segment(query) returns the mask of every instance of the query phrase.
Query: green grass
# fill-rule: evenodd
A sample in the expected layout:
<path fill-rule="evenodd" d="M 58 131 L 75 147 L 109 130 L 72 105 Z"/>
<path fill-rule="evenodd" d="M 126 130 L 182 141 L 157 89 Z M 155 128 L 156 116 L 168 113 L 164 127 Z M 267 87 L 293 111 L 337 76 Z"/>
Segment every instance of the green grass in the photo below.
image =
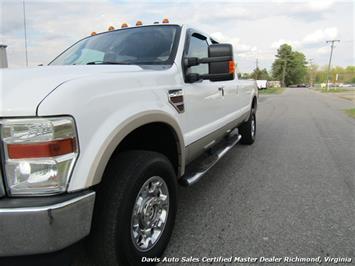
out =
<path fill-rule="evenodd" d="M 355 108 L 351 108 L 353 109 L 346 109 L 345 111 L 350 117 L 355 118 Z"/>
<path fill-rule="evenodd" d="M 323 88 L 321 89 L 314 89 L 317 91 L 324 93 L 338 93 L 347 92 L 351 92 L 352 90 L 340 88 L 329 88 L 329 90 L 325 89 L 327 88 Z"/>
<path fill-rule="evenodd" d="M 278 94 L 280 94 L 284 92 L 285 88 L 280 88 L 272 87 L 274 88 L 269 88 L 261 90 L 259 90 L 259 94 L 262 95 Z"/>

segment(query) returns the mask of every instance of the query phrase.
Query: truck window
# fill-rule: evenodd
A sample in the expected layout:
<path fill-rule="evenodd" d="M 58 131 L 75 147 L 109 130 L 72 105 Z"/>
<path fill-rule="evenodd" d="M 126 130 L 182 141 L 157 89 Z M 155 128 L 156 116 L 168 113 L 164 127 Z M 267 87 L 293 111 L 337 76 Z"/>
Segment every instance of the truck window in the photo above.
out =
<path fill-rule="evenodd" d="M 208 44 L 206 39 L 204 36 L 197 34 L 193 34 L 191 37 L 187 54 L 188 57 L 196 57 L 201 58 L 208 57 Z M 187 73 L 208 74 L 208 65 L 206 64 L 201 64 L 199 65 L 190 67 L 187 71 Z"/>
<path fill-rule="evenodd" d="M 50 65 L 74 65 L 116 63 L 121 64 L 172 64 L 175 57 L 178 38 L 180 27 L 174 25 L 164 26 L 145 26 L 134 28 L 129 28 L 98 34 L 94 36 L 88 37 L 78 42 L 65 51 L 50 63 Z"/>
<path fill-rule="evenodd" d="M 100 51 L 84 48 L 81 53 L 79 58 L 76 57 L 74 60 L 76 60 L 76 64 L 84 64 L 88 62 L 93 62 L 93 61 L 97 62 L 105 60 L 104 59 L 105 53 Z M 76 56 L 74 55 L 73 55 L 74 57 Z M 68 59 L 71 60 L 71 58 Z"/>

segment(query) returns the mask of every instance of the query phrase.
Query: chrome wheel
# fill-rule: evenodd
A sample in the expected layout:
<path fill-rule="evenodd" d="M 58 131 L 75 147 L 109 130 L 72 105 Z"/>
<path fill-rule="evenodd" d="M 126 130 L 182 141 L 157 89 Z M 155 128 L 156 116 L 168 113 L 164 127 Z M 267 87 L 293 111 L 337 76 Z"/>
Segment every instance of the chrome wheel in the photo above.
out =
<path fill-rule="evenodd" d="M 163 232 L 167 221 L 169 210 L 169 191 L 166 183 L 160 176 L 153 176 L 146 181 L 141 188 L 136 198 L 131 219 L 131 235 L 133 243 L 138 250 L 145 252 L 151 249 L 157 243 Z"/>
<path fill-rule="evenodd" d="M 254 138 L 256 129 L 255 116 L 255 115 L 252 116 L 251 127 L 251 134 L 252 138 Z"/>

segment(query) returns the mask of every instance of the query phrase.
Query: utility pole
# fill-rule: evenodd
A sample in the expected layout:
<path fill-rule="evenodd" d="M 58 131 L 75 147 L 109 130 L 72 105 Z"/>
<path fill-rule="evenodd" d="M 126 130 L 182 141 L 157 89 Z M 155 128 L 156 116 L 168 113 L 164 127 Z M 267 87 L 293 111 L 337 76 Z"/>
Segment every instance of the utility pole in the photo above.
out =
<path fill-rule="evenodd" d="M 256 58 L 256 69 L 255 67 L 256 71 L 255 69 L 256 76 L 255 79 L 258 80 L 258 68 L 259 70 L 258 65 L 258 58 Z"/>
<path fill-rule="evenodd" d="M 283 66 L 282 77 L 282 86 L 285 87 L 285 80 L 286 68 L 287 62 L 285 58 L 283 61 L 284 62 Z"/>
<path fill-rule="evenodd" d="M 311 59 L 313 58 L 309 59 L 310 67 L 310 79 L 309 81 L 311 89 L 313 86 L 313 59 Z"/>
<path fill-rule="evenodd" d="M 7 45 L 1 44 L 0 42 L 0 68 L 7 68 L 8 66 L 7 56 L 6 51 Z"/>
<path fill-rule="evenodd" d="M 26 63 L 26 67 L 28 67 L 28 56 L 27 39 L 27 32 L 26 17 L 25 0 L 22 1 L 23 5 L 23 19 L 24 29 L 25 45 L 25 53 Z"/>
<path fill-rule="evenodd" d="M 331 49 L 329 61 L 327 73 L 327 81 L 326 86 L 328 92 L 329 89 L 329 78 L 331 63 L 332 58 L 333 50 L 335 46 L 334 43 L 336 42 L 340 42 L 340 40 L 329 40 L 325 42 L 327 43 L 331 43 Z"/>

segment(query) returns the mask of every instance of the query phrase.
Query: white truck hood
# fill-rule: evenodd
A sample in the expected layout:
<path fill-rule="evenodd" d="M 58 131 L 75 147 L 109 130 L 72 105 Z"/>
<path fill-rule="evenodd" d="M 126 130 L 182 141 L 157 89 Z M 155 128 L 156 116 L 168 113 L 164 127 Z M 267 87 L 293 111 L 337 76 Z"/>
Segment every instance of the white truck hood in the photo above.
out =
<path fill-rule="evenodd" d="M 24 69 L 0 69 L 0 117 L 23 116 L 35 116 L 37 107 L 42 100 L 50 93 L 62 84 L 71 80 L 102 73 L 113 73 L 132 72 L 143 71 L 141 67 L 134 65 L 84 65 L 80 66 L 77 65 L 73 66 L 47 66 Z"/>

